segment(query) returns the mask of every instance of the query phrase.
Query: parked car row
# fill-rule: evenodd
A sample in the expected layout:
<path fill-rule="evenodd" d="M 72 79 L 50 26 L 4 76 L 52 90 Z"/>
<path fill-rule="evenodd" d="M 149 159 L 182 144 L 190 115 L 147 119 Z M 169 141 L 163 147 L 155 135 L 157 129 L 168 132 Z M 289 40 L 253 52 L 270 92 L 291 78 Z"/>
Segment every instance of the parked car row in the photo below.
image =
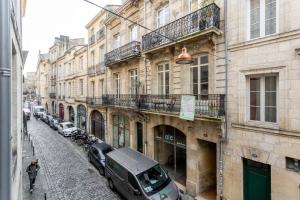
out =
<path fill-rule="evenodd" d="M 158 162 L 147 157 L 143 154 L 128 147 L 116 149 L 110 145 L 102 141 L 97 139 L 93 136 L 89 135 L 84 131 L 75 127 L 72 122 L 61 122 L 54 116 L 52 116 L 43 112 L 41 115 L 41 120 L 48 124 L 52 128 L 65 137 L 70 137 L 72 141 L 76 142 L 79 145 L 86 147 L 88 160 L 99 171 L 100 175 L 105 176 L 108 182 L 108 186 L 113 190 L 117 191 L 120 195 L 129 200 L 159 200 L 163 199 L 170 200 L 182 200 L 181 193 L 173 180 L 169 176 L 167 171 L 162 168 Z"/>

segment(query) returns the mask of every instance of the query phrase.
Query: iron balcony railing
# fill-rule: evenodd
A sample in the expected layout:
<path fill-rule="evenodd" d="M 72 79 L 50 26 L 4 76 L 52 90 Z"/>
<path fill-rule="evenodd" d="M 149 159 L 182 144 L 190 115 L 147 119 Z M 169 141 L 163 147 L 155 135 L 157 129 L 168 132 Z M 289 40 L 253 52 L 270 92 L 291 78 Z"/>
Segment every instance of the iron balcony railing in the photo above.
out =
<path fill-rule="evenodd" d="M 91 45 L 95 43 L 95 35 L 93 34 L 89 39 L 89 45 Z"/>
<path fill-rule="evenodd" d="M 56 98 L 56 94 L 54 93 L 49 93 L 49 97 L 55 99 Z"/>
<path fill-rule="evenodd" d="M 131 42 L 116 49 L 110 52 L 105 54 L 105 64 L 106 66 L 120 62 L 131 58 L 140 56 L 141 55 L 141 51 L 140 42 L 134 41 Z"/>
<path fill-rule="evenodd" d="M 105 36 L 105 31 L 103 27 L 102 29 L 98 30 L 96 34 L 96 39 L 99 40 L 104 38 Z"/>
<path fill-rule="evenodd" d="M 104 95 L 100 97 L 88 97 L 86 102 L 90 105 L 99 106 L 109 106 L 129 108 L 155 112 L 163 112 L 176 114 L 180 114 L 181 101 L 182 94 L 158 95 L 138 95 L 122 94 L 120 95 Z M 196 95 L 195 114 L 197 116 L 202 116 L 219 117 L 224 116 L 225 112 L 225 95 L 221 94 L 211 94 L 207 95 Z"/>
<path fill-rule="evenodd" d="M 160 46 L 168 43 L 173 42 L 169 39 L 176 40 L 191 35 L 204 30 L 208 28 L 215 27 L 219 29 L 220 25 L 220 9 L 214 2 L 200 9 L 166 25 L 151 32 L 147 34 L 142 37 L 142 46 L 143 52 Z M 160 36 L 162 35 L 167 37 Z"/>
<path fill-rule="evenodd" d="M 96 65 L 96 72 L 97 74 L 101 74 L 105 73 L 106 69 L 104 63 L 104 61 L 101 62 Z"/>
<path fill-rule="evenodd" d="M 93 66 L 88 67 L 88 75 L 92 75 L 96 73 L 96 69 L 94 64 Z"/>

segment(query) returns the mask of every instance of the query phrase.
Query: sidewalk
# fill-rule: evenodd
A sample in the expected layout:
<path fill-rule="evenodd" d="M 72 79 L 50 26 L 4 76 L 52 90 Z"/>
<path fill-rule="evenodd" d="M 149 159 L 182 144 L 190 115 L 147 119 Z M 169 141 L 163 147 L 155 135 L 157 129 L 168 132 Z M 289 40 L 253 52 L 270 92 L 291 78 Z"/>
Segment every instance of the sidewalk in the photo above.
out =
<path fill-rule="evenodd" d="M 41 166 L 41 162 L 39 162 L 40 167 L 41 167 L 36 178 L 34 190 L 32 194 L 29 191 L 29 180 L 28 175 L 26 171 L 27 166 L 31 163 L 31 161 L 35 159 L 40 159 L 34 156 L 33 157 L 33 153 L 29 139 L 25 136 L 23 142 L 22 162 L 23 174 L 22 173 L 23 185 L 23 200 L 43 200 L 45 199 L 44 194 L 47 193 L 47 200 L 50 200 L 48 192 L 49 190 L 46 180 L 43 166 Z"/>

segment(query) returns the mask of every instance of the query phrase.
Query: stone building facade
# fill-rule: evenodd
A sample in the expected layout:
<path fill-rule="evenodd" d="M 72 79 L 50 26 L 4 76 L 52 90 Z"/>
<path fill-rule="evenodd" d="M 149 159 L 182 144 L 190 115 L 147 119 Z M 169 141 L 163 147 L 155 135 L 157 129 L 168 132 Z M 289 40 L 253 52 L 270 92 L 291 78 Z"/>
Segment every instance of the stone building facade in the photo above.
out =
<path fill-rule="evenodd" d="M 298 92 L 300 48 L 299 35 L 299 22 L 296 21 L 299 4 L 296 0 L 262 0 L 228 1 L 228 58 L 225 57 L 224 28 L 224 8 L 223 1 L 181 0 L 143 0 L 133 1 L 129 0 L 118 6 L 109 6 L 105 7 L 129 19 L 125 20 L 102 10 L 86 25 L 88 33 L 88 45 L 79 45 L 65 49 L 55 59 L 51 59 L 51 55 L 63 48 L 59 42 L 49 49 L 52 72 L 55 77 L 51 91 L 55 97 L 53 112 L 65 120 L 73 121 L 77 126 L 96 136 L 117 148 L 130 147 L 156 160 L 167 169 L 180 188 L 192 196 L 210 199 L 257 199 L 263 196 L 263 199 L 297 199 L 299 178 L 298 165 L 300 158 L 298 154 L 299 112 L 299 97 Z M 184 95 L 195 97 L 195 113 L 194 120 L 186 120 L 179 116 Z M 190 65 L 178 65 L 175 61 L 184 45 L 195 61 Z M 226 69 L 225 58 L 228 62 L 228 131 L 224 130 Z M 63 73 L 69 68 L 69 62 L 74 73 L 68 74 Z M 138 27 L 135 22 L 148 28 Z M 61 116 L 60 106 L 65 115 Z"/>
<path fill-rule="evenodd" d="M 246 199 L 262 199 L 287 200 L 299 198 L 299 185 L 300 177 L 299 173 L 300 145 L 299 135 L 300 127 L 299 123 L 300 103 L 299 99 L 300 61 L 299 53 L 300 41 L 300 23 L 297 19 L 299 15 L 300 2 L 292 0 L 281 1 L 277 0 L 250 0 L 246 1 L 228 1 L 228 36 L 229 46 L 228 99 L 229 103 L 228 110 L 229 121 L 228 142 L 225 148 L 224 187 L 224 198 L 233 200 Z"/>
<path fill-rule="evenodd" d="M 48 75 L 48 71 L 50 67 L 49 56 L 48 52 L 43 54 L 39 53 L 38 62 L 36 72 L 36 76 L 35 74 L 36 80 L 36 90 L 37 98 L 36 96 L 37 104 L 44 106 L 45 109 L 48 110 L 48 80 L 49 82 Z"/>

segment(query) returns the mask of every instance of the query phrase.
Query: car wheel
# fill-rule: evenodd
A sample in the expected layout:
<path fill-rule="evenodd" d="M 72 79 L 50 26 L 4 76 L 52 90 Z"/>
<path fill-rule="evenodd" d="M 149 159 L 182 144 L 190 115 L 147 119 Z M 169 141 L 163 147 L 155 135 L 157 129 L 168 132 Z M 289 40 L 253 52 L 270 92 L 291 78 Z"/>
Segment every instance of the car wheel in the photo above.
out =
<path fill-rule="evenodd" d="M 104 176 L 105 172 L 104 173 L 104 168 L 101 166 L 100 165 L 99 171 L 100 175 Z"/>
<path fill-rule="evenodd" d="M 108 182 L 109 188 L 112 190 L 114 190 L 114 186 L 113 182 L 109 177 Z"/>

